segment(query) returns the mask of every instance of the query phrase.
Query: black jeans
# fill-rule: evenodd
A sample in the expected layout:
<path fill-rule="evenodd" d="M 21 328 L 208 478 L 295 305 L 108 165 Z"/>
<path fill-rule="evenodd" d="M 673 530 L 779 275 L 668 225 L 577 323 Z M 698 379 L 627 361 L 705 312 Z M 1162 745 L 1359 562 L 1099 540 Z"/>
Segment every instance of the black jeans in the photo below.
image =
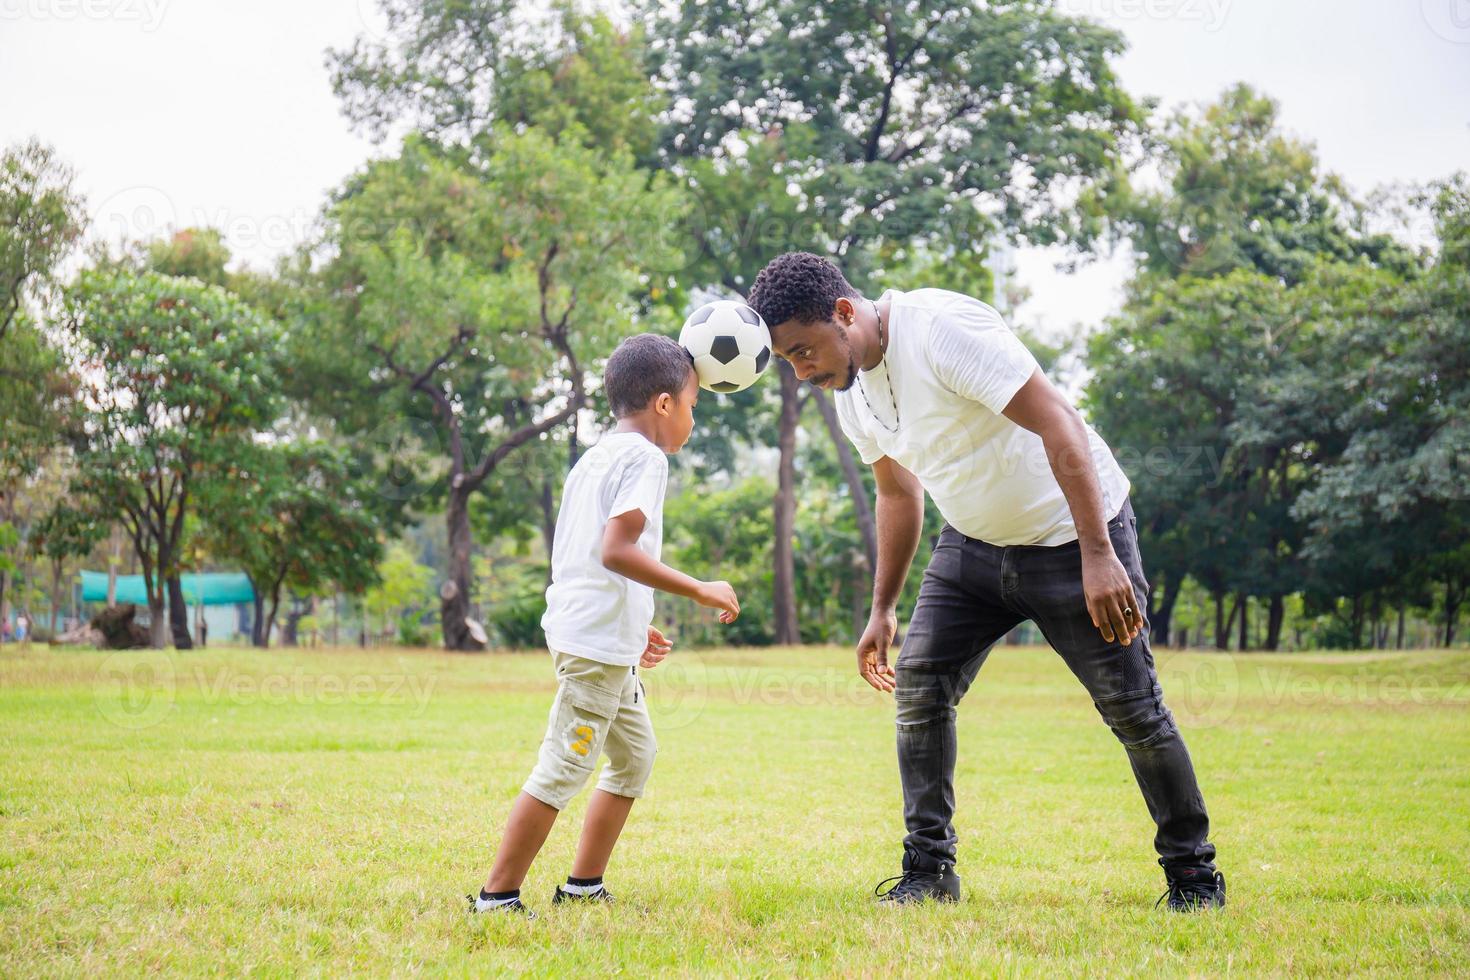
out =
<path fill-rule="evenodd" d="M 967 537 L 946 524 L 934 548 L 896 666 L 897 746 L 908 834 L 905 840 L 906 866 L 928 871 L 956 861 L 953 776 L 957 750 L 955 711 L 993 645 L 1020 622 L 1032 620 L 1087 690 L 1100 714 L 1122 743 L 1157 830 L 1154 844 L 1165 869 L 1214 869 L 1215 847 L 1207 841 L 1208 817 L 1185 744 L 1163 699 L 1145 629 L 1128 647 L 1104 640 L 1088 614 L 1084 596 L 1079 545 L 999 547 Z M 1136 520 L 1129 500 L 1107 526 L 1112 545 L 1133 582 L 1136 609 L 1144 609 L 1148 587 L 1137 547 Z"/>

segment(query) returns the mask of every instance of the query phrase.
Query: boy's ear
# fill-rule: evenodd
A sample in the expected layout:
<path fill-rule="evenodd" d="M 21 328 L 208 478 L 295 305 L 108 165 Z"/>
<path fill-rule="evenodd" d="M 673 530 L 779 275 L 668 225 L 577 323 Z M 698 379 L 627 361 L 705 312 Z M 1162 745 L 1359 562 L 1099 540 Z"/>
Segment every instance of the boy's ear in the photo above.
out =
<path fill-rule="evenodd" d="M 672 414 L 674 400 L 672 394 L 664 392 L 657 395 L 654 405 L 655 412 L 667 416 Z"/>

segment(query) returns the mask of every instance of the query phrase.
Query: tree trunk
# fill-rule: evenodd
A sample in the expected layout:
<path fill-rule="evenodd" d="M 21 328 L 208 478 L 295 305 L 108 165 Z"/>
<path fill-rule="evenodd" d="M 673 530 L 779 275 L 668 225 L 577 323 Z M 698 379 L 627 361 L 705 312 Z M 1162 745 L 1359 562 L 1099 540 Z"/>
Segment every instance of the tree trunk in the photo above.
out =
<path fill-rule="evenodd" d="M 266 646 L 267 638 L 263 632 L 264 622 L 264 597 L 259 587 L 252 578 L 251 583 L 254 594 L 253 605 L 253 614 L 251 626 L 251 643 L 253 647 L 262 648 Z"/>
<path fill-rule="evenodd" d="M 1249 648 L 1248 616 L 1249 606 L 1249 595 L 1243 593 L 1237 598 L 1237 603 L 1240 613 L 1239 627 L 1237 648 L 1239 652 L 1246 652 Z"/>
<path fill-rule="evenodd" d="M 1238 607 L 1238 600 L 1231 610 L 1228 618 L 1225 617 L 1224 608 L 1225 594 L 1218 591 L 1215 595 L 1216 613 L 1215 643 L 1217 650 L 1229 650 L 1229 640 Z"/>
<path fill-rule="evenodd" d="M 52 573 L 50 631 L 53 638 L 58 634 L 58 619 L 60 612 L 60 594 L 62 570 L 60 561 L 53 561 Z"/>
<path fill-rule="evenodd" d="M 191 649 L 193 645 L 189 627 L 189 609 L 184 597 L 179 574 L 176 572 L 169 575 L 166 580 L 168 593 L 168 611 L 173 642 L 176 648 L 182 650 Z"/>
<path fill-rule="evenodd" d="M 1172 615 L 1181 590 L 1178 583 L 1171 582 L 1168 577 L 1161 577 L 1161 589 L 1149 593 L 1148 600 L 1152 607 L 1156 599 L 1157 606 L 1147 610 L 1151 630 L 1150 641 L 1163 648 L 1170 645 Z"/>
<path fill-rule="evenodd" d="M 149 599 L 150 621 L 150 645 L 156 649 L 165 649 L 168 644 L 168 620 L 166 606 L 162 596 L 150 594 Z"/>
<path fill-rule="evenodd" d="M 446 516 L 448 535 L 448 576 L 441 590 L 441 625 L 446 649 L 464 651 L 483 651 L 485 647 L 471 636 L 466 620 L 469 613 L 471 530 L 468 513 L 468 494 L 457 487 L 453 487 L 448 494 Z"/>
<path fill-rule="evenodd" d="M 296 647 L 300 645 L 298 631 L 300 620 L 307 614 L 307 608 L 296 600 L 293 599 L 284 622 L 282 634 L 282 646 Z"/>
<path fill-rule="evenodd" d="M 280 582 L 278 581 L 271 586 L 270 603 L 262 628 L 262 632 L 268 645 L 270 635 L 273 630 L 276 616 L 279 608 Z"/>
<path fill-rule="evenodd" d="M 848 439 L 842 431 L 835 406 L 822 390 L 813 388 L 809 397 L 816 402 L 830 437 L 835 445 L 839 461 L 845 476 L 853 503 L 856 520 L 863 539 L 863 544 L 868 566 L 868 574 L 870 578 L 875 574 L 877 555 L 876 526 L 873 505 Z"/>
<path fill-rule="evenodd" d="M 552 484 L 549 478 L 543 478 L 542 482 L 540 503 L 541 511 L 543 540 L 547 561 L 546 584 L 549 588 L 551 582 L 551 558 L 553 551 L 555 536 L 555 524 L 557 515 L 554 505 Z"/>
<path fill-rule="evenodd" d="M 1452 578 L 1445 581 L 1445 622 L 1444 645 L 1447 648 L 1453 645 L 1460 606 L 1463 599 L 1463 593 L 1457 581 Z"/>
<path fill-rule="evenodd" d="M 787 361 L 781 359 L 778 363 L 781 389 L 781 404 L 778 439 L 779 450 L 778 487 L 774 500 L 773 594 L 774 642 L 778 645 L 799 644 L 794 577 L 794 563 L 795 477 L 794 472 L 796 433 L 800 413 L 799 382 Z"/>
<path fill-rule="evenodd" d="M 1278 651 L 1280 644 L 1281 633 L 1284 621 L 1284 596 L 1279 593 L 1273 593 L 1270 598 L 1270 603 L 1268 611 L 1268 622 L 1265 648 L 1270 651 Z"/>
<path fill-rule="evenodd" d="M 1397 635 L 1395 648 L 1401 650 L 1404 648 L 1405 631 L 1405 611 L 1402 605 L 1398 608 L 1397 623 Z"/>
<path fill-rule="evenodd" d="M 109 530 L 110 555 L 108 569 L 108 579 L 106 599 L 106 606 L 110 608 L 116 605 L 116 596 L 118 573 L 118 569 L 121 562 L 121 550 L 122 542 L 118 527 L 114 523 Z"/>
<path fill-rule="evenodd" d="M 1352 600 L 1350 625 L 1351 643 L 1352 649 L 1359 650 L 1363 648 L 1362 638 L 1363 618 L 1363 601 L 1361 595 L 1355 595 Z"/>

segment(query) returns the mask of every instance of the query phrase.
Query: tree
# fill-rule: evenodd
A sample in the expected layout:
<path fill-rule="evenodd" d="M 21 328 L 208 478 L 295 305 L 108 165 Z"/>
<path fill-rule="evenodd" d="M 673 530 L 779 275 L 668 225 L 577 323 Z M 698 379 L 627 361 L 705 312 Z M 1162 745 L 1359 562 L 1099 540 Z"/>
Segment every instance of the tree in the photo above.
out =
<path fill-rule="evenodd" d="M 55 268 L 81 235 L 84 220 L 83 201 L 72 189 L 73 172 L 57 158 L 52 149 L 34 140 L 7 149 L 0 159 L 0 344 L 5 340 L 29 296 L 55 282 Z"/>
<path fill-rule="evenodd" d="M 365 614 L 379 617 L 379 635 L 388 635 L 390 619 L 405 615 L 420 604 L 428 601 L 434 573 L 432 569 L 418 563 L 412 554 L 400 542 L 390 546 L 377 571 L 378 584 L 367 591 L 364 600 Z"/>
<path fill-rule="evenodd" d="M 1143 544 L 1155 581 L 1148 611 L 1156 638 L 1168 643 L 1171 611 L 1188 574 L 1199 579 L 1215 599 L 1217 645 L 1223 648 L 1238 614 L 1243 639 L 1250 595 L 1269 599 L 1267 647 L 1278 645 L 1286 598 L 1304 579 L 1300 553 L 1304 532 L 1291 506 L 1315 476 L 1315 463 L 1336 439 L 1300 399 L 1343 338 L 1361 302 L 1414 265 L 1408 253 L 1390 239 L 1364 232 L 1364 214 L 1335 178 L 1320 171 L 1313 149 L 1278 130 L 1275 102 L 1239 85 L 1198 116 L 1175 115 L 1159 139 L 1159 166 L 1166 188 L 1132 195 L 1120 208 L 1140 264 L 1122 313 L 1089 341 L 1090 382 L 1087 403 L 1093 419 L 1130 471 Z M 1233 593 L 1236 599 L 1227 618 L 1225 601 Z"/>
<path fill-rule="evenodd" d="M 97 510 L 79 508 L 60 502 L 45 516 L 31 536 L 31 546 L 33 553 L 46 559 L 50 566 L 50 603 L 51 613 L 50 630 L 53 636 L 58 633 L 58 619 L 61 609 L 62 581 L 67 560 L 86 558 L 107 534 L 109 523 Z"/>
<path fill-rule="evenodd" d="M 859 289 L 871 290 L 895 246 L 926 246 L 961 258 L 983 254 L 990 239 L 1003 232 L 1030 242 L 1087 244 L 1103 230 L 1104 205 L 1121 184 L 1120 151 L 1141 123 L 1141 110 L 1120 89 L 1109 60 L 1122 50 L 1121 35 L 1043 4 L 914 6 L 745 0 L 731 4 L 647 4 L 655 68 L 669 101 L 662 148 L 665 165 L 686 176 L 699 197 L 691 232 L 701 247 L 699 272 L 731 291 L 745 292 L 760 267 L 778 251 L 799 248 L 831 255 Z M 796 642 L 794 567 L 794 433 L 802 415 L 800 386 L 782 363 L 777 435 L 781 458 L 775 503 L 776 642 Z M 855 500 L 862 488 L 849 472 L 849 492 Z"/>
<path fill-rule="evenodd" d="M 34 472 L 63 437 L 72 419 L 68 409 L 73 381 L 52 339 L 30 310 L 47 302 L 57 267 L 82 233 L 83 201 L 72 189 L 73 174 L 49 148 L 33 140 L 7 149 L 0 157 L 0 514 L 14 510 L 12 497 L 21 481 Z M 0 558 L 0 617 L 7 612 L 8 559 Z M 0 520 L 0 537 L 19 539 L 7 520 Z"/>
<path fill-rule="evenodd" d="M 85 271 L 67 295 L 67 317 L 80 351 L 85 427 L 75 446 L 78 471 L 71 491 L 115 507 L 139 557 L 149 598 L 153 644 L 164 645 L 164 582 L 178 582 L 185 519 L 195 503 L 191 495 L 200 479 L 227 466 L 256 429 L 268 425 L 277 410 L 273 354 L 279 335 L 274 323 L 220 288 L 158 274 L 113 268 Z M 181 588 L 169 587 L 169 605 L 180 612 L 174 619 L 174 644 L 182 648 L 190 646 L 186 609 Z"/>
<path fill-rule="evenodd" d="M 644 44 L 641 30 L 622 31 L 605 13 L 584 13 L 572 2 L 554 2 L 549 8 L 516 0 L 480 0 L 456 4 L 428 4 L 415 0 L 378 0 L 388 24 L 387 39 L 357 38 L 351 47 L 327 52 L 333 88 L 353 126 L 380 142 L 395 123 L 408 126 L 436 143 L 478 143 L 500 123 L 520 131 L 531 126 L 558 137 L 575 125 L 584 144 L 611 153 L 630 152 L 641 160 L 652 150 L 657 99 L 642 66 Z"/>
<path fill-rule="evenodd" d="M 678 213 L 674 192 L 636 170 L 627 154 L 606 155 L 587 148 L 576 125 L 559 141 L 533 128 L 519 134 L 505 128 L 486 138 L 485 156 L 448 150 L 412 137 L 397 158 L 377 161 L 347 183 L 328 213 L 328 235 L 336 255 L 322 275 L 338 306 L 316 325 L 318 346 L 353 376 L 321 395 L 330 401 L 351 385 L 377 393 L 379 411 L 415 415 L 423 402 L 432 413 L 426 421 L 442 453 L 450 568 L 440 598 L 444 643 L 451 649 L 478 649 L 468 626 L 472 538 L 468 503 L 513 451 L 548 435 L 573 418 L 586 402 L 586 367 L 607 353 L 637 314 L 630 301 L 645 265 L 667 260 L 666 247 L 648 230 L 651 216 Z"/>
<path fill-rule="evenodd" d="M 1239 269 L 1250 269 L 1292 286 L 1318 263 L 1358 260 L 1404 272 L 1412 267 L 1411 256 L 1388 235 L 1368 232 L 1366 211 L 1348 193 L 1339 177 L 1321 170 L 1314 147 L 1280 130 L 1278 102 L 1244 84 L 1237 84 L 1197 115 L 1181 111 L 1168 118 L 1156 142 L 1155 160 L 1164 186 L 1160 190 L 1133 192 L 1117 209 L 1146 278 L 1212 278 Z"/>
<path fill-rule="evenodd" d="M 1335 451 L 1325 456 L 1319 481 L 1296 502 L 1295 514 L 1310 524 L 1308 551 L 1322 574 L 1340 590 L 1345 581 L 1360 583 L 1353 596 L 1383 588 L 1383 580 L 1360 582 L 1378 566 L 1412 584 L 1431 583 L 1441 587 L 1444 644 L 1452 644 L 1461 605 L 1470 587 L 1470 551 L 1464 544 L 1470 523 L 1470 338 L 1470 181 L 1462 174 L 1429 189 L 1422 197 L 1435 222 L 1439 247 L 1421 276 L 1409 282 L 1382 282 L 1361 306 L 1366 312 L 1305 390 L 1340 441 Z"/>
<path fill-rule="evenodd" d="M 250 577 L 256 596 L 251 642 L 258 647 L 267 647 L 284 588 L 300 594 L 318 594 L 330 585 L 356 595 L 376 583 L 376 567 L 382 556 L 378 522 L 363 486 L 351 478 L 344 453 L 323 443 L 294 443 L 242 445 L 242 451 L 200 485 L 198 508 L 206 518 L 205 547 L 216 559 L 237 561 Z"/>

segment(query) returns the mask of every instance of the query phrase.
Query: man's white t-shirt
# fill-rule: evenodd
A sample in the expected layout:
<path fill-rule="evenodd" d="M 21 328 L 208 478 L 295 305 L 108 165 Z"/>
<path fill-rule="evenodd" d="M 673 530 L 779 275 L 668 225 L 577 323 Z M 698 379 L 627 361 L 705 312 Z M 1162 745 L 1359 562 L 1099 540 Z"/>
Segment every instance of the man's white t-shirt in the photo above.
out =
<path fill-rule="evenodd" d="M 962 293 L 927 288 L 904 292 L 889 290 L 879 299 L 891 300 L 886 320 L 888 345 L 884 359 L 871 371 L 861 371 L 852 387 L 835 398 L 842 428 L 867 465 L 887 455 L 916 475 L 948 523 L 967 536 L 1000 546 L 1065 544 L 1078 538 L 1071 511 L 1051 469 L 1040 437 L 1000 414 L 1038 367 L 1036 360 L 993 308 Z M 1106 444 L 1088 425 L 1088 437 L 1108 519 L 1121 507 L 1131 485 Z"/>
<path fill-rule="evenodd" d="M 601 553 L 605 525 L 613 517 L 638 509 L 646 520 L 636 546 L 657 560 L 661 557 L 662 511 L 668 472 L 667 456 L 641 433 L 610 432 L 583 455 L 573 467 L 565 484 L 555 529 L 552 557 L 552 583 L 546 591 L 547 608 L 541 620 L 549 648 L 606 664 L 635 666 L 646 646 L 654 612 L 654 589 L 604 568 Z"/>

